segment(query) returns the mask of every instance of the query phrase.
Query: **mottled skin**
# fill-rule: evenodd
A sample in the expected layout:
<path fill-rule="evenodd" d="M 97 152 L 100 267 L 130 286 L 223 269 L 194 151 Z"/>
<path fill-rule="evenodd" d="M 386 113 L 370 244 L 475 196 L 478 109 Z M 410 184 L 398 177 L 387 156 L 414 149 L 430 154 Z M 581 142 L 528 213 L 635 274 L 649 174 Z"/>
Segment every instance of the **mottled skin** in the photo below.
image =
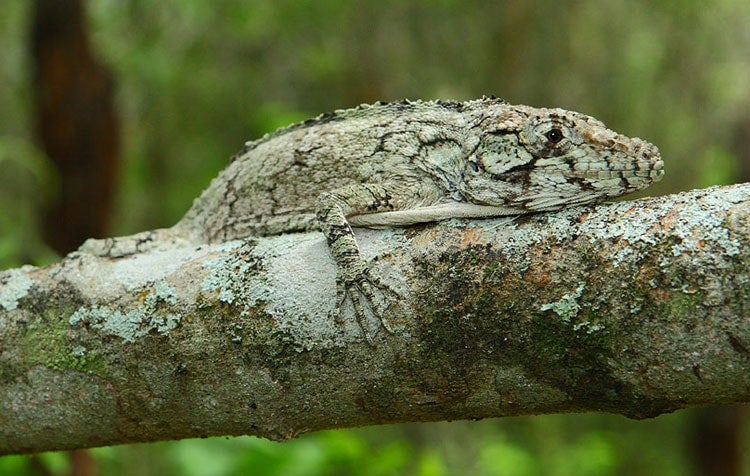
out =
<path fill-rule="evenodd" d="M 510 105 L 494 97 L 465 102 L 414 102 L 378 103 L 322 115 L 278 131 L 246 144 L 174 227 L 120 238 L 88 241 L 81 250 L 101 255 L 116 256 L 182 244 L 217 243 L 250 236 L 260 236 L 320 229 L 325 234 L 338 267 L 337 277 L 340 300 L 351 300 L 361 326 L 368 311 L 379 316 L 383 311 L 374 307 L 376 289 L 386 289 L 369 274 L 350 226 L 396 226 L 459 217 L 485 217 L 545 211 L 596 202 L 640 189 L 663 177 L 663 164 L 656 147 L 640 139 L 619 135 L 589 116 L 565 110 Z"/>

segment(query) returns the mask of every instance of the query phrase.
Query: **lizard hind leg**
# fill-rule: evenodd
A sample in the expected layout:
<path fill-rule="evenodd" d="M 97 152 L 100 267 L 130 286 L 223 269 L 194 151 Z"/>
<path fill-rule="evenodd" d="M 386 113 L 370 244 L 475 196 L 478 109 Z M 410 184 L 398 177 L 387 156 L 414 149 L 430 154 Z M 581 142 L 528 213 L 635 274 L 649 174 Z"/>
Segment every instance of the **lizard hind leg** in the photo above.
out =
<path fill-rule="evenodd" d="M 141 232 L 127 236 L 98 239 L 88 239 L 79 247 L 78 251 L 84 253 L 103 257 L 118 258 L 140 253 L 176 248 L 193 244 L 186 233 L 176 227 L 172 227 Z"/>
<path fill-rule="evenodd" d="M 337 289 L 339 304 L 336 314 L 340 315 L 345 304 L 351 303 L 355 317 L 367 341 L 371 344 L 380 327 L 392 333 L 392 328 L 385 319 L 385 315 L 391 306 L 403 297 L 371 274 L 368 264 L 363 258 L 347 217 L 371 213 L 384 212 L 406 208 L 416 199 L 420 199 L 420 190 L 418 186 L 406 190 L 402 187 L 376 184 L 359 184 L 345 187 L 322 194 L 317 200 L 316 215 L 322 232 L 326 236 L 331 254 L 337 264 Z M 369 324 L 373 315 L 379 323 L 378 327 L 373 333 Z"/>

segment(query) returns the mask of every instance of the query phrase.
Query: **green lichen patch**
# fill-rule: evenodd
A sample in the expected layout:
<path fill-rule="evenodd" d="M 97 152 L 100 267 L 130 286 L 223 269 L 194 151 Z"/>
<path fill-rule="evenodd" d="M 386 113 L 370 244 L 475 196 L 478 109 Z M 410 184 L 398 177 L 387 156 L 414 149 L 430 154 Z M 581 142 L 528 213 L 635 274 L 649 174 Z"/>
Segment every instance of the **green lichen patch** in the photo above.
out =
<path fill-rule="evenodd" d="M 49 368 L 59 370 L 75 370 L 84 372 L 99 373 L 103 370 L 95 352 L 90 352 L 86 348 L 71 341 L 67 325 L 55 311 L 49 311 L 42 314 L 36 314 L 37 321 L 29 324 L 17 335 L 15 343 L 16 355 L 4 361 L 0 374 L 4 380 L 12 379 L 25 373 L 29 368 L 40 365 Z"/>
<path fill-rule="evenodd" d="M 6 381 L 25 374 L 29 368 L 40 365 L 51 369 L 64 370 L 70 369 L 80 371 L 98 373 L 103 369 L 98 360 L 96 352 L 90 351 L 83 345 L 73 340 L 67 320 L 63 316 L 69 315 L 83 302 L 80 294 L 73 285 L 66 281 L 60 281 L 52 292 L 44 293 L 33 287 L 29 292 L 28 298 L 18 303 L 20 307 L 8 314 L 10 319 L 6 324 L 2 338 L 13 342 L 12 351 L 4 355 L 0 362 L 0 378 Z"/>

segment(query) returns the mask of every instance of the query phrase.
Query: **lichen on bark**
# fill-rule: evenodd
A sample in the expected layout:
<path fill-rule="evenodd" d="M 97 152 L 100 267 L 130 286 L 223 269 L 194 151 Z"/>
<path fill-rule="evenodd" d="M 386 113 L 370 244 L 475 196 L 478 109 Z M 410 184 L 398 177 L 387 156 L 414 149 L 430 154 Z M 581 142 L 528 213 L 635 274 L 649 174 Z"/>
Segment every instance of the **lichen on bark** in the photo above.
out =
<path fill-rule="evenodd" d="M 195 247 L 176 247 L 114 259 L 75 253 L 49 268 L 25 268 L 0 273 L 0 453 L 28 452 L 197 436 L 251 434 L 282 440 L 308 431 L 401 421 L 429 421 L 574 411 L 608 411 L 639 419 L 694 405 L 736 403 L 750 401 L 750 221 L 750 185 L 735 185 L 652 199 L 569 209 L 557 213 L 490 220 L 460 220 L 388 230 L 355 230 L 374 273 L 402 296 L 387 317 L 394 332 L 380 332 L 368 346 L 349 309 L 336 316 L 335 269 L 321 233 L 302 233 Z"/>

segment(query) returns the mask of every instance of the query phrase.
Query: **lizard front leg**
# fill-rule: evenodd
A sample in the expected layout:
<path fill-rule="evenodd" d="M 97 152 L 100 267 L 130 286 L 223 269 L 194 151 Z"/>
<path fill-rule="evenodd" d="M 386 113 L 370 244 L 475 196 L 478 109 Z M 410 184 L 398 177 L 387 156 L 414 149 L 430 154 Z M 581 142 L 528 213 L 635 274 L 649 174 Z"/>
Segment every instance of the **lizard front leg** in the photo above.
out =
<path fill-rule="evenodd" d="M 337 265 L 337 295 L 339 299 L 339 309 L 346 300 L 351 301 L 356 318 L 366 339 L 371 343 L 377 331 L 371 335 L 368 331 L 367 320 L 367 310 L 375 315 L 386 330 L 391 331 L 381 311 L 376 308 L 376 290 L 386 294 L 396 294 L 370 273 L 367 263 L 363 260 L 357 242 L 347 218 L 356 215 L 387 212 L 413 207 L 429 198 L 423 187 L 408 188 L 401 185 L 359 184 L 345 187 L 322 194 L 317 200 L 316 213 L 320 227 L 327 239 L 331 253 Z"/>

